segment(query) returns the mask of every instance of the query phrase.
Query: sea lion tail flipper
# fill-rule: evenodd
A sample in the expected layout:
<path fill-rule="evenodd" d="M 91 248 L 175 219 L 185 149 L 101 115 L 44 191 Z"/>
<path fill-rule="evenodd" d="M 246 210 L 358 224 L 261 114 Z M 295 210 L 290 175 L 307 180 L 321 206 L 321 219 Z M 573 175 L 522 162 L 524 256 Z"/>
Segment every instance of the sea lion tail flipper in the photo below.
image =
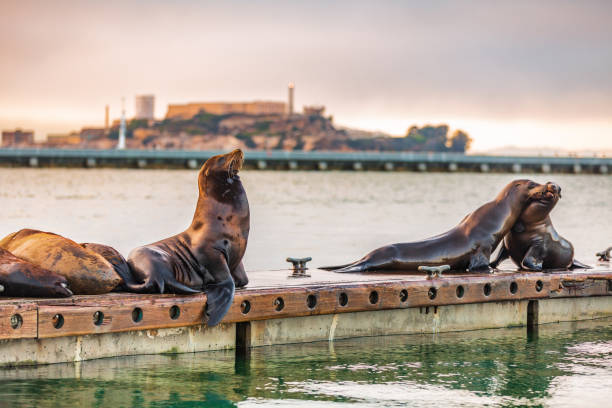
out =
<path fill-rule="evenodd" d="M 123 282 L 122 287 L 125 291 L 135 293 L 165 293 L 188 294 L 194 294 L 201 293 L 201 291 L 189 287 L 173 279 L 172 280 L 156 279 L 146 279 L 143 283 Z"/>
<path fill-rule="evenodd" d="M 593 267 L 589 265 L 583 263 L 575 259 L 574 259 L 572 263 L 568 269 L 572 270 L 577 269 L 592 269 Z"/>
<path fill-rule="evenodd" d="M 364 262 L 355 262 L 357 263 L 350 264 L 334 270 L 333 271 L 337 273 L 353 273 L 364 272 L 368 270 L 368 265 Z"/>
<path fill-rule="evenodd" d="M 354 264 L 352 263 L 348 263 L 348 264 L 332 266 L 324 266 L 318 267 L 318 269 L 330 271 L 334 271 L 336 270 L 345 268 L 350 266 Z"/>
<path fill-rule="evenodd" d="M 224 281 L 212 283 L 206 285 L 206 291 L 207 297 L 206 308 L 207 326 L 211 327 L 217 325 L 225 315 L 232 304 L 235 292 L 235 285 L 230 273 Z"/>

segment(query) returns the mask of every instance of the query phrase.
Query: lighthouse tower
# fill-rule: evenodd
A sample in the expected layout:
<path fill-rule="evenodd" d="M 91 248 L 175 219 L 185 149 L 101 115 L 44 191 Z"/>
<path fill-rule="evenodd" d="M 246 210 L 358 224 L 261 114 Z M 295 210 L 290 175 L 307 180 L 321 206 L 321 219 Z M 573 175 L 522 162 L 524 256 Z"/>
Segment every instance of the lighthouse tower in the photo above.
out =
<path fill-rule="evenodd" d="M 126 128 L 125 105 L 125 98 L 122 98 L 122 112 L 120 124 L 120 125 L 117 148 L 118 150 L 122 150 L 126 148 Z"/>

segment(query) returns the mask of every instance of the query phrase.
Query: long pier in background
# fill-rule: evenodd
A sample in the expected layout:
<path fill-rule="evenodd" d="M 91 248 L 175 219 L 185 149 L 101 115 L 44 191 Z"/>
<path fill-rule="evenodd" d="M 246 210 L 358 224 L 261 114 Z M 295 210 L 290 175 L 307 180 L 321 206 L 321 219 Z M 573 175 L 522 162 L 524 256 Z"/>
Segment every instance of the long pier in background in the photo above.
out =
<path fill-rule="evenodd" d="M 612 158 L 604 157 L 569 157 L 469 155 L 454 153 L 416 152 L 367 152 L 287 151 L 274 150 L 270 151 L 245 151 L 245 165 L 246 169 L 269 170 L 325 170 L 445 172 L 552 173 L 564 173 L 609 174 L 612 170 Z M 223 151 L 161 150 L 28 149 L 0 149 L 0 167 L 77 167 L 94 168 L 98 167 L 113 168 L 199 168 L 206 159 Z"/>

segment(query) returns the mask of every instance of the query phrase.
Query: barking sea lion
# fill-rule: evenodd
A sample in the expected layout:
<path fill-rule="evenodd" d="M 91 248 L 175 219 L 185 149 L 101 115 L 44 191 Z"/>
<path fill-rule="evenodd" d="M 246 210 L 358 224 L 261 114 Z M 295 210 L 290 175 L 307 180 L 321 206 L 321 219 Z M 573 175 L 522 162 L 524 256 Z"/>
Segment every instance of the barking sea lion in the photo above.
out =
<path fill-rule="evenodd" d="M 591 268 L 574 259 L 574 249 L 571 243 L 557 233 L 553 226 L 549 215 L 561 197 L 561 188 L 553 183 L 548 183 L 546 192 L 530 203 L 523 211 L 519 219 L 504 239 L 502 247 L 495 261 L 491 263 L 491 267 L 496 268 L 500 262 L 510 257 L 516 265 L 525 270 L 540 271 L 547 269 Z"/>
<path fill-rule="evenodd" d="M 188 229 L 181 233 L 166 239 L 132 250 L 128 258 L 132 279 L 124 283 L 126 290 L 141 293 L 196 293 L 204 290 L 207 294 L 207 307 L 208 325 L 212 326 L 218 323 L 228 310 L 234 297 L 235 285 L 244 286 L 248 281 L 241 261 L 246 248 L 250 225 L 250 214 L 246 193 L 238 175 L 243 162 L 243 154 L 240 149 L 227 154 L 215 156 L 207 160 L 201 169 L 198 176 L 199 196 L 193 220 Z"/>
<path fill-rule="evenodd" d="M 546 186 L 527 180 L 515 180 L 507 185 L 494 200 L 482 206 L 464 218 L 456 227 L 445 233 L 422 241 L 393 244 L 376 249 L 360 260 L 346 265 L 320 268 L 340 272 L 359 272 L 377 270 L 397 270 L 416 271 L 419 266 L 435 266 L 448 265 L 454 270 L 479 270 L 488 269 L 490 255 L 517 220 L 522 211 L 532 198 L 537 196 L 546 190 Z"/>

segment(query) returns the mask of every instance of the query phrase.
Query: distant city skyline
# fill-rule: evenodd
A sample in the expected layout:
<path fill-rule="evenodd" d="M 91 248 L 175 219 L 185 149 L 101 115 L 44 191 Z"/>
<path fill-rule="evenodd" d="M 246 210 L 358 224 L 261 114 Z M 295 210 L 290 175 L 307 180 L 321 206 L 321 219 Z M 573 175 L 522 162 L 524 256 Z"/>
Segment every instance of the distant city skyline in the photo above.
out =
<path fill-rule="evenodd" d="M 410 125 L 447 123 L 454 129 L 465 129 L 474 139 L 473 150 L 482 151 L 512 145 L 526 148 L 547 146 L 569 150 L 612 149 L 612 27 L 608 22 L 612 15 L 612 3 L 603 1 L 423 2 L 334 2 L 228 1 L 221 3 L 193 1 L 53 2 L 8 0 L 0 6 L 0 129 L 34 129 L 38 139 L 49 133 L 66 132 L 89 126 L 104 126 L 105 106 L 109 104 L 111 120 L 120 118 L 122 96 L 126 98 L 127 117 L 133 117 L 135 95 L 155 95 L 155 117 L 162 118 L 169 103 L 220 101 L 287 100 L 287 83 L 295 81 L 295 110 L 300 111 L 303 105 L 324 105 L 337 125 L 404 135 Z"/>

